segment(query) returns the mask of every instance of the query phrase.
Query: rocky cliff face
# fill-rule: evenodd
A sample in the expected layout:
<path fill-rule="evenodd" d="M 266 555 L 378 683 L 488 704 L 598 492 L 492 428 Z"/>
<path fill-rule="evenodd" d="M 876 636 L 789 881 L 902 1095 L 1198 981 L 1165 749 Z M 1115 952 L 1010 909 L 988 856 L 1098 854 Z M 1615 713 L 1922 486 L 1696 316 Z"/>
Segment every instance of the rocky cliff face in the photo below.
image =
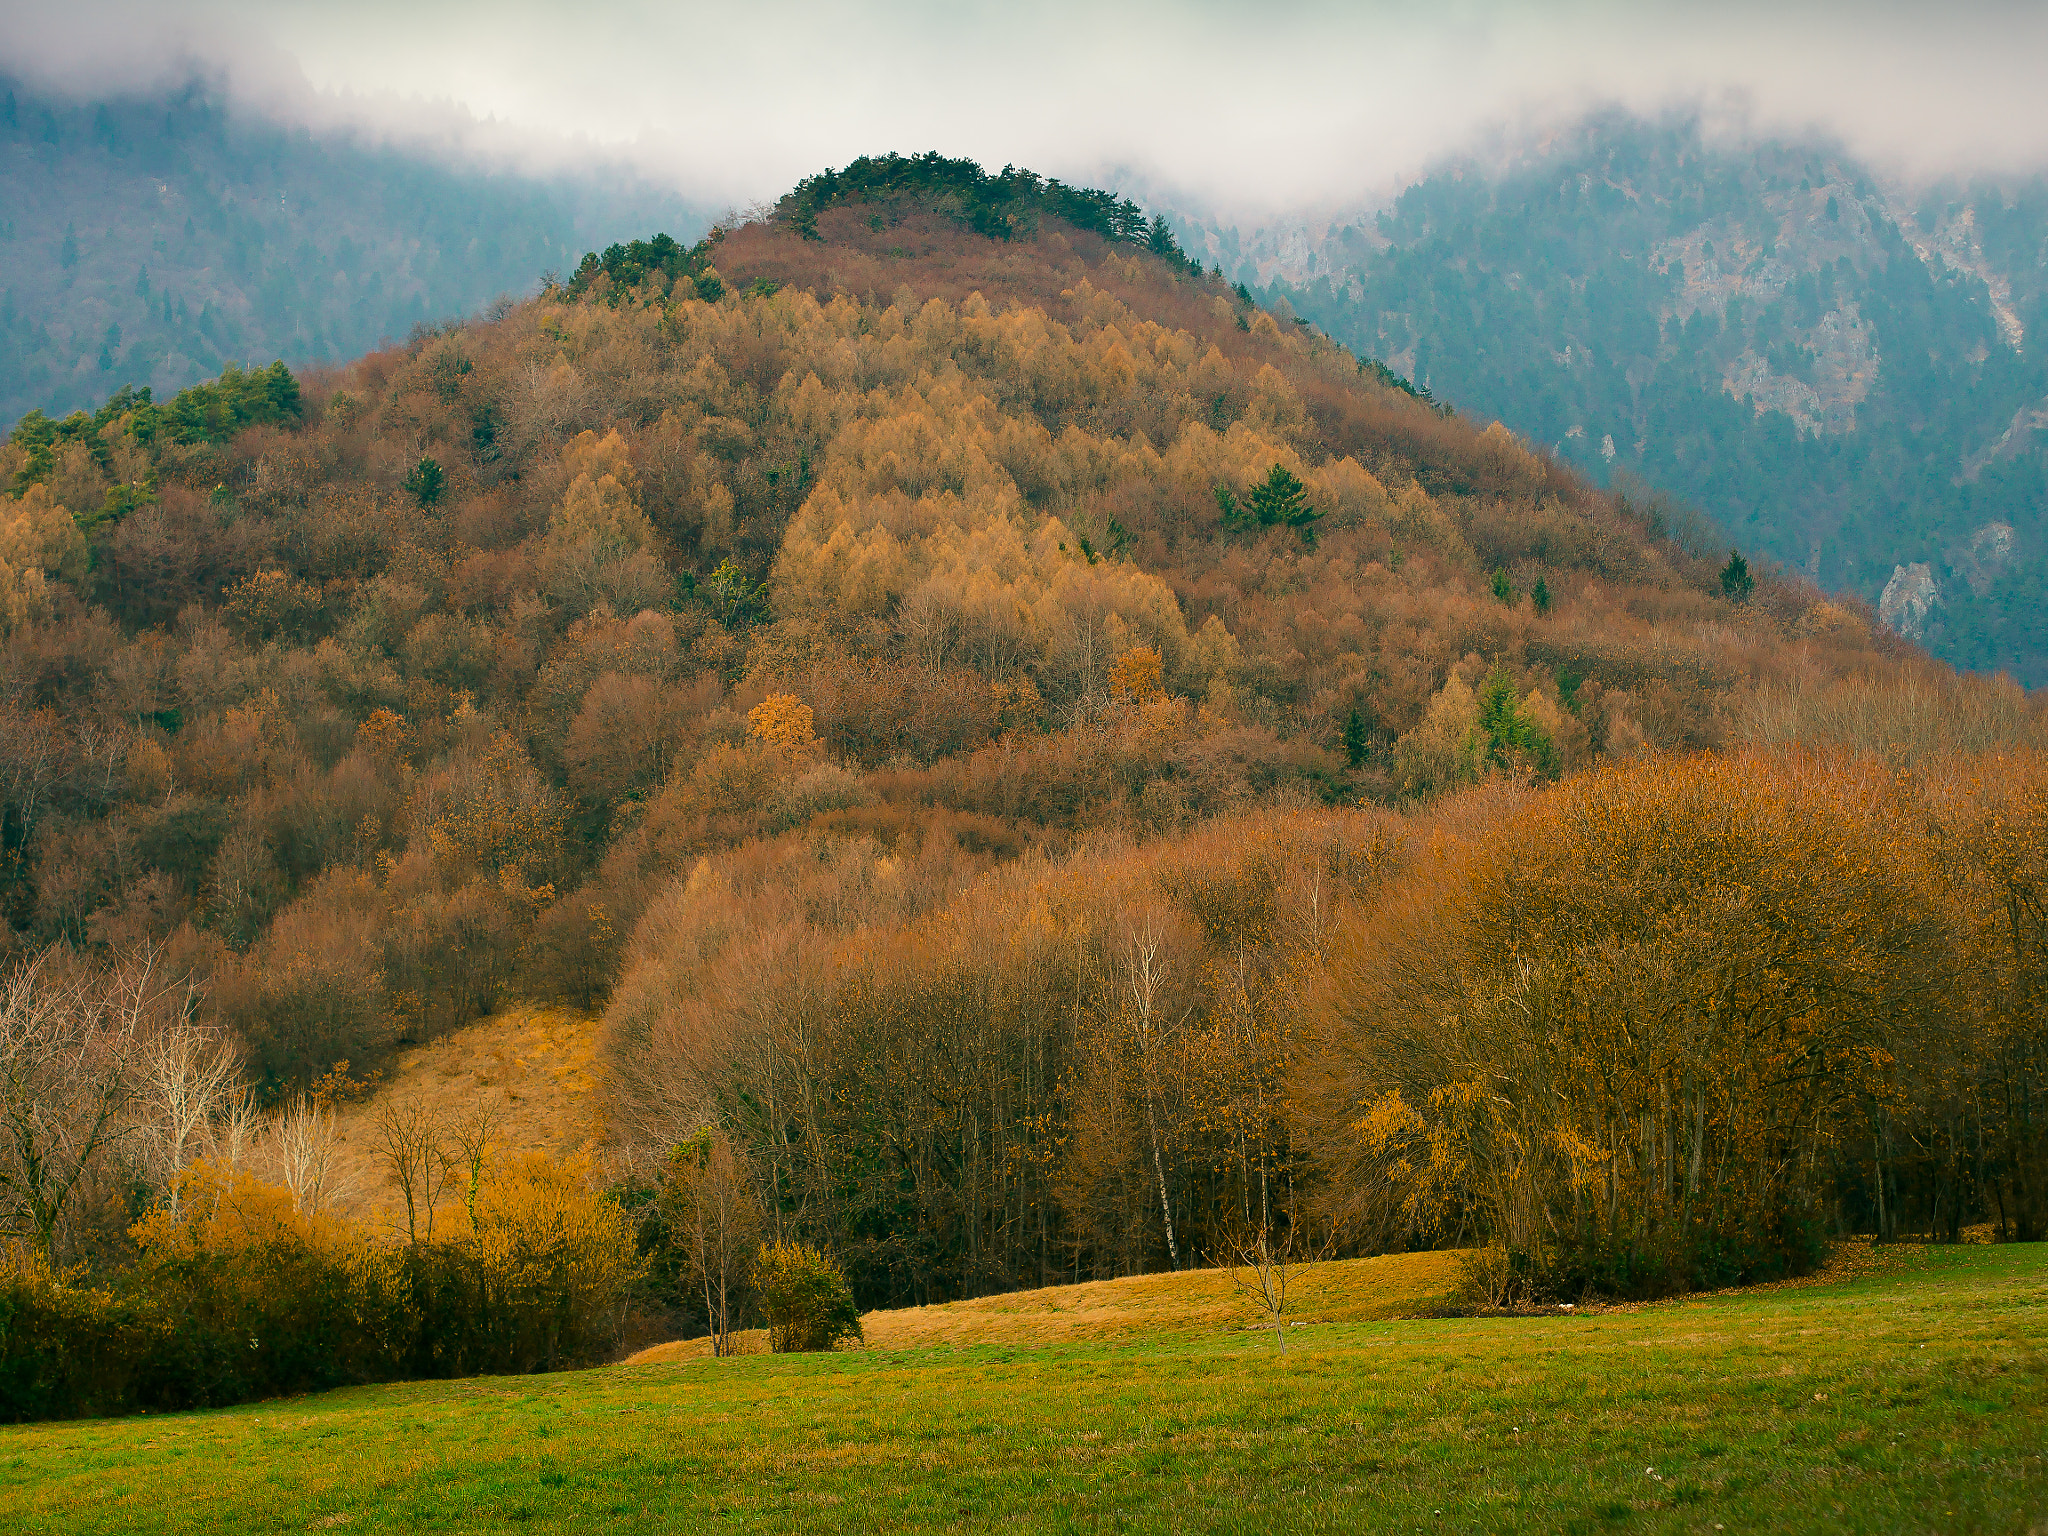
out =
<path fill-rule="evenodd" d="M 1918 562 L 1908 565 L 1896 566 L 1880 597 L 1879 614 L 1883 623 L 1904 637 L 1917 640 L 1924 638 L 1928 618 L 1940 601 L 1939 589 L 1926 562 Z"/>

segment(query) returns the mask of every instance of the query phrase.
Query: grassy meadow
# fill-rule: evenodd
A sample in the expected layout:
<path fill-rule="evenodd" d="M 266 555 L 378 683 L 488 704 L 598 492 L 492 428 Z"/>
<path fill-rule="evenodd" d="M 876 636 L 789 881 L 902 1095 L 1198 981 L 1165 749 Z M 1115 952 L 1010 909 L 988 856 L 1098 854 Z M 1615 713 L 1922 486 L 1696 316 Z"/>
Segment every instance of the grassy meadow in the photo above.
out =
<path fill-rule="evenodd" d="M 369 1387 L 224 1411 L 0 1429 L 0 1528 L 23 1532 L 389 1530 L 876 1530 L 1975 1531 L 2039 1533 L 2048 1523 L 2048 1246 L 1856 1250 L 1822 1280 L 1652 1305 L 1530 1317 L 1389 1319 L 1402 1306 L 1426 1310 L 1451 1274 L 1443 1255 L 1357 1261 L 1310 1277 L 1285 1355 L 1268 1332 L 1248 1331 L 1221 1275 L 1159 1277 L 868 1317 L 869 1349 L 826 1356 L 654 1359 L 561 1375 Z"/>

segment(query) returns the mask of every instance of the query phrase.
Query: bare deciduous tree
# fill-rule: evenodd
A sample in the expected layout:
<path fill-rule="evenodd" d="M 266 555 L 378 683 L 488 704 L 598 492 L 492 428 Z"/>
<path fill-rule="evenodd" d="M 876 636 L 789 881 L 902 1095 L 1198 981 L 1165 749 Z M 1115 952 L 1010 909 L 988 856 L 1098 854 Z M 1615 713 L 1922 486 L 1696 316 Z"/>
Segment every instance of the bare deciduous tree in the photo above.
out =
<path fill-rule="evenodd" d="M 1126 927 L 1122 969 L 1145 1104 L 1152 1160 L 1157 1181 L 1170 1265 L 1175 1271 L 1181 1268 L 1162 1146 L 1159 1106 L 1160 1055 L 1171 1027 L 1164 1007 L 1167 978 L 1163 925 L 1157 913 L 1147 913 L 1141 927 Z"/>
<path fill-rule="evenodd" d="M 181 1015 L 166 1026 L 142 1033 L 137 1041 L 135 1070 L 139 1135 L 143 1165 L 152 1182 L 163 1190 L 174 1214 L 180 1197 L 179 1176 L 196 1157 L 217 1152 L 221 1123 L 245 1097 L 239 1079 L 241 1060 L 233 1042 L 222 1034 L 194 1024 Z"/>
<path fill-rule="evenodd" d="M 232 1167 L 246 1167 L 260 1145 L 266 1126 L 265 1117 L 253 1093 L 246 1083 L 238 1083 L 230 1090 L 209 1130 L 210 1156 Z"/>
<path fill-rule="evenodd" d="M 45 1259 L 53 1258 L 62 1225 L 80 1188 L 136 1126 L 130 1112 L 142 1080 L 138 1045 L 146 1030 L 168 1013 L 180 1020 L 186 1001 L 162 977 L 158 950 L 144 947 L 100 975 L 74 969 L 60 951 L 48 949 L 17 968 L 0 985 L 0 1211 L 7 1230 Z"/>
<path fill-rule="evenodd" d="M 1269 1224 L 1243 1227 L 1227 1239 L 1222 1257 L 1228 1268 L 1234 1288 L 1273 1329 L 1282 1353 L 1287 1348 L 1289 1293 L 1315 1261 L 1315 1255 L 1298 1252 L 1299 1228 L 1292 1226 L 1278 1235 Z"/>
<path fill-rule="evenodd" d="M 432 1241 L 435 1207 L 457 1164 L 443 1141 L 443 1125 L 427 1106 L 414 1099 L 390 1100 L 381 1107 L 377 1120 L 375 1150 L 389 1164 L 404 1206 L 408 1243 Z"/>
<path fill-rule="evenodd" d="M 683 1242 L 693 1283 L 702 1289 L 715 1355 L 732 1355 L 734 1325 L 747 1268 L 761 1240 L 765 1223 L 744 1158 L 722 1131 L 708 1128 L 676 1149 L 671 1165 L 669 1192 L 671 1228 Z"/>
<path fill-rule="evenodd" d="M 476 1229 L 479 1198 L 495 1132 L 501 1116 L 497 1107 L 480 1098 L 468 1114 L 452 1130 L 451 1137 L 456 1149 L 457 1161 L 465 1176 L 464 1201 L 472 1231 Z"/>
<path fill-rule="evenodd" d="M 292 1193 L 295 1209 L 310 1217 L 351 1193 L 355 1183 L 336 1160 L 338 1142 L 335 1111 L 331 1103 L 301 1095 L 290 1100 L 269 1123 L 264 1145 L 272 1174 Z"/>

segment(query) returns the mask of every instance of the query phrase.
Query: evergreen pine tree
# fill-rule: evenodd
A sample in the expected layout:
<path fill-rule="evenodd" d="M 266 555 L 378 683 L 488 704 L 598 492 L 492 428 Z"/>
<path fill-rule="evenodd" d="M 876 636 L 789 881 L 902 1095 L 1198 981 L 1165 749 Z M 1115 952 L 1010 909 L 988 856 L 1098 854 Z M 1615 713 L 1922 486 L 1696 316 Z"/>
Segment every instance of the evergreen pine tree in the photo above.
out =
<path fill-rule="evenodd" d="M 1494 762 L 1512 771 L 1525 770 L 1543 778 L 1556 778 L 1560 761 L 1552 736 L 1516 697 L 1513 679 L 1503 666 L 1495 665 L 1483 681 L 1478 692 L 1477 722 L 1487 739 L 1489 755 Z"/>
<path fill-rule="evenodd" d="M 438 462 L 430 457 L 423 457 L 408 475 L 404 483 L 407 491 L 411 493 L 422 508 L 430 508 L 440 499 L 444 486 L 444 473 Z"/>
<path fill-rule="evenodd" d="M 1724 596 L 1737 603 L 1745 601 L 1753 591 L 1755 583 L 1745 560 L 1739 552 L 1731 549 L 1729 561 L 1720 573 L 1720 583 Z"/>
<path fill-rule="evenodd" d="M 1155 214 L 1150 223 L 1147 234 L 1147 246 L 1153 254 L 1175 261 L 1181 260 L 1182 254 L 1170 227 L 1163 214 Z"/>
<path fill-rule="evenodd" d="M 1367 738 L 1365 724 L 1360 711 L 1355 706 L 1349 713 L 1342 732 L 1342 741 L 1348 765 L 1353 770 L 1363 765 L 1367 748 Z"/>
<path fill-rule="evenodd" d="M 1552 598 L 1544 579 L 1540 575 L 1532 588 L 1531 596 L 1536 612 L 1540 615 L 1548 615 L 1552 606 Z"/>
<path fill-rule="evenodd" d="M 1307 543 L 1313 545 L 1315 537 L 1313 525 L 1325 515 L 1308 504 L 1306 486 L 1282 465 L 1277 463 L 1272 466 L 1266 479 L 1251 490 L 1247 508 L 1252 520 L 1263 528 L 1283 524 L 1298 531 Z"/>

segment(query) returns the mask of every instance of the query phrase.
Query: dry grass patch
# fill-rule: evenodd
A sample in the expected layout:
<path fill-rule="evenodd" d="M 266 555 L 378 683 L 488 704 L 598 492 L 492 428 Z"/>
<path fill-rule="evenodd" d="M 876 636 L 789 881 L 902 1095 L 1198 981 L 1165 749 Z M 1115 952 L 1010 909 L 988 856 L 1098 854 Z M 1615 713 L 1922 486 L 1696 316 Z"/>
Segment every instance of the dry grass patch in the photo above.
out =
<path fill-rule="evenodd" d="M 942 1304 L 870 1312 L 861 1317 L 865 1347 L 875 1350 L 1038 1346 L 1266 1329 L 1271 1325 L 1224 1268 L 1158 1274 L 1035 1289 Z M 1289 1278 L 1288 1317 L 1297 1328 L 1439 1315 L 1459 1285 L 1462 1251 L 1437 1251 L 1320 1262 Z M 1580 1303 L 1573 1311 L 1626 1312 L 1697 1305 L 1722 1297 L 1825 1286 L 1898 1274 L 1922 1261 L 1925 1250 L 1916 1245 L 1875 1245 L 1863 1238 L 1835 1245 L 1825 1266 L 1813 1275 L 1656 1302 Z M 712 1341 L 706 1337 L 664 1342 L 635 1352 L 621 1363 L 639 1365 L 709 1359 Z M 766 1329 L 735 1332 L 736 1354 L 769 1353 Z"/>
<path fill-rule="evenodd" d="M 373 1094 L 341 1107 L 337 1116 L 338 1168 L 348 1191 L 339 1204 L 343 1213 L 361 1220 L 394 1220 L 400 1202 L 388 1168 L 375 1151 L 378 1110 L 390 1099 L 416 1100 L 450 1127 L 487 1105 L 494 1114 L 494 1138 L 502 1153 L 565 1156 L 599 1146 L 603 1132 L 597 1090 L 596 1019 L 564 1009 L 521 1005 L 506 1010 L 426 1044 L 402 1049 Z M 444 1205 L 458 1198 L 452 1186 Z"/>
<path fill-rule="evenodd" d="M 1212 1269 L 1159 1274 L 1036 1289 L 930 1306 L 871 1312 L 862 1317 L 863 1336 L 869 1349 L 902 1350 L 946 1346 L 1035 1346 L 1212 1332 L 1269 1326 L 1234 1284 L 1229 1270 Z M 1428 1252 L 1326 1262 L 1304 1269 L 1290 1281 L 1288 1317 L 1299 1325 L 1382 1320 L 1419 1315 L 1445 1302 L 1458 1280 L 1458 1253 Z M 632 1355 L 627 1364 L 650 1364 L 709 1356 L 708 1338 L 663 1343 Z M 765 1332 L 755 1330 L 735 1336 L 742 1353 L 766 1352 Z"/>

